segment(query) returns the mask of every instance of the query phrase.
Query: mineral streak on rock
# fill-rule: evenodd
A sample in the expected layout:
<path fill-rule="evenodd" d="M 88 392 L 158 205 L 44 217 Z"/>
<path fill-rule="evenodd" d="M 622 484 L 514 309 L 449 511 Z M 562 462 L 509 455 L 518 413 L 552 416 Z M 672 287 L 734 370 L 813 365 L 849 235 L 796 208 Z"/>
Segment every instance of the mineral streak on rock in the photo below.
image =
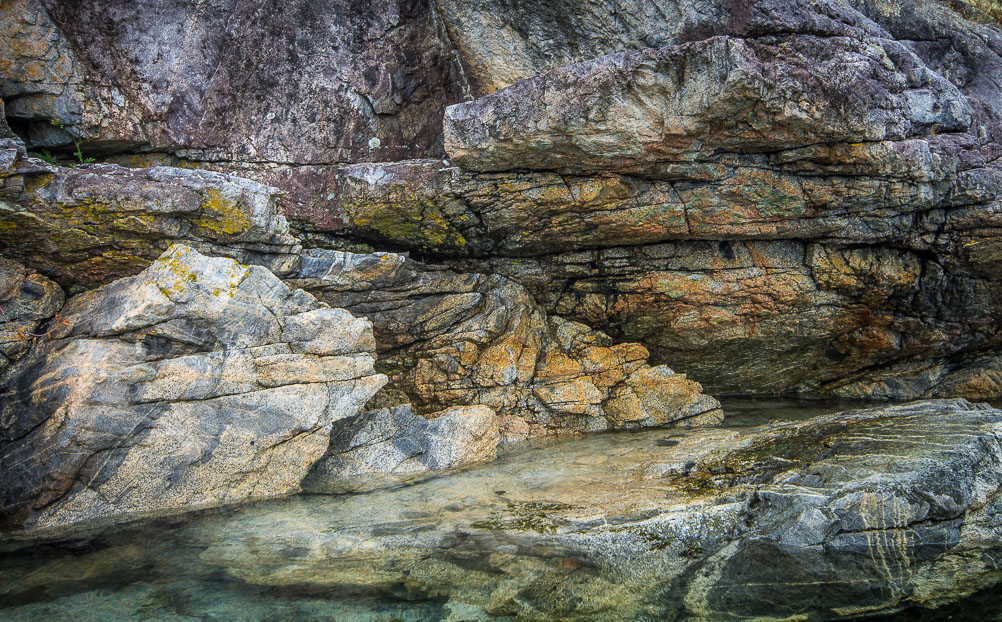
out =
<path fill-rule="evenodd" d="M 183 511 L 297 492 L 310 467 L 325 454 L 334 422 L 356 414 L 386 381 L 374 371 L 372 324 L 341 309 L 330 309 L 302 290 L 292 290 L 264 268 L 243 266 L 230 259 L 206 257 L 187 247 L 176 244 L 140 274 L 76 296 L 63 308 L 60 321 L 13 371 L 0 407 L 0 517 L 4 526 L 36 531 L 96 521 L 120 520 L 144 514 Z"/>

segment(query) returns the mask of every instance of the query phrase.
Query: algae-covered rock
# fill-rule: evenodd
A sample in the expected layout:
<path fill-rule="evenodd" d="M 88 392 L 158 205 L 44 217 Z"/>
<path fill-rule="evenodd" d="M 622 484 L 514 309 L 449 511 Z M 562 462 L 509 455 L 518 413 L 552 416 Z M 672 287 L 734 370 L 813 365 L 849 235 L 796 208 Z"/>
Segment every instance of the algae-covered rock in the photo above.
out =
<path fill-rule="evenodd" d="M 12 373 L 0 408 L 0 502 L 3 527 L 32 531 L 61 528 L 87 522 L 120 520 L 149 513 L 176 512 L 294 493 L 313 463 L 323 456 L 335 421 L 355 415 L 386 380 L 373 371 L 373 342 L 370 323 L 343 310 L 328 308 L 303 291 L 290 289 L 264 268 L 243 266 L 230 259 L 207 257 L 177 244 L 140 274 L 73 297 L 62 311 L 61 320 Z"/>

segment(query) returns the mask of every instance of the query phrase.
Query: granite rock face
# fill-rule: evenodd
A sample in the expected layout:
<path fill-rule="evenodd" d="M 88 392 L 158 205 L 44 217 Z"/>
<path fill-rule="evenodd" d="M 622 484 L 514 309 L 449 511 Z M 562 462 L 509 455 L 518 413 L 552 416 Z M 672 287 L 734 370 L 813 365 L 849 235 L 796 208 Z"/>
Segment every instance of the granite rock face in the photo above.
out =
<path fill-rule="evenodd" d="M 422 417 L 414 415 L 409 404 L 367 412 L 339 422 L 332 433 L 327 455 L 315 465 L 303 483 L 304 491 L 319 493 L 340 493 L 365 491 L 418 480 L 444 470 L 494 460 L 500 439 L 497 418 L 492 410 L 484 406 L 458 406 Z"/>
<path fill-rule="evenodd" d="M 497 276 L 455 272 L 427 266 L 393 253 L 360 254 L 315 250 L 303 255 L 299 277 L 289 282 L 312 293 L 321 300 L 373 321 L 380 367 L 390 377 L 392 388 L 403 392 L 419 414 L 429 413 L 457 405 L 486 405 L 498 415 L 504 443 L 531 436 L 672 424 L 689 425 L 720 421 L 719 402 L 701 392 L 700 385 L 664 366 L 649 367 L 647 350 L 637 343 L 613 343 L 608 337 L 581 324 L 546 315 L 522 286 Z"/>
<path fill-rule="evenodd" d="M 230 259 L 206 257 L 177 244 L 140 274 L 73 297 L 61 313 L 61 322 L 17 365 L 0 406 L 0 461 L 5 465 L 0 481 L 2 525 L 32 531 L 94 521 L 120 520 L 147 513 L 181 511 L 297 492 L 310 467 L 325 454 L 334 421 L 355 415 L 386 381 L 373 371 L 373 341 L 370 323 L 343 310 L 328 308 L 303 291 L 291 289 L 262 267 L 244 267 Z"/>
<path fill-rule="evenodd" d="M 246 179 L 204 171 L 165 167 L 130 169 L 114 165 L 56 166 L 27 156 L 15 140 L 0 141 L 0 238 L 5 256 L 18 259 L 69 287 L 80 289 L 138 273 L 175 242 L 183 242 L 215 255 L 230 256 L 242 262 L 261 264 L 279 273 L 295 270 L 300 245 L 290 233 L 286 219 L 278 213 L 278 190 Z"/>
<path fill-rule="evenodd" d="M 276 503 L 264 503 L 169 530 L 143 551 L 113 546 L 48 564 L 0 573 L 6 594 L 56 585 L 58 597 L 88 588 L 77 569 L 111 567 L 116 572 L 153 565 L 168 582 L 173 568 L 195 569 L 218 581 L 218 572 L 254 588 L 304 594 L 378 594 L 383 601 L 405 598 L 409 606 L 436 605 L 445 609 L 431 618 L 472 620 L 801 619 L 848 619 L 894 613 L 910 607 L 931 608 L 998 585 L 1002 507 L 1002 411 L 954 400 L 849 412 L 746 429 L 696 429 L 593 436 L 508 456 L 493 463 L 407 487 L 352 496 L 302 496 Z"/>

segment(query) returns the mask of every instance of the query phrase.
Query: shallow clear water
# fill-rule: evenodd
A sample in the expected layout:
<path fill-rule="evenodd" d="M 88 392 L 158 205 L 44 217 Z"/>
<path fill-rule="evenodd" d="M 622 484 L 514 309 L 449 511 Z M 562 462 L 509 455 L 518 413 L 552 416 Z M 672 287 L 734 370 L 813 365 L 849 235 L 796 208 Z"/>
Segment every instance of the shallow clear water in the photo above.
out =
<path fill-rule="evenodd" d="M 548 477 L 557 464 L 573 483 L 586 482 L 589 495 L 616 496 L 616 487 L 631 483 L 608 475 L 646 457 L 644 448 L 672 442 L 675 430 L 649 430 L 549 443 L 506 454 L 495 463 L 399 489 L 346 497 L 302 496 L 172 518 L 155 519 L 72 540 L 30 545 L 0 542 L 0 620 L 331 620 L 358 621 L 483 619 L 483 610 L 463 604 L 471 599 L 449 598 L 457 593 L 479 594 L 519 575 L 548 572 L 571 587 L 601 584 L 604 579 L 581 559 L 532 550 L 532 542 L 483 536 L 472 543 L 469 535 L 453 525 L 485 525 L 497 520 L 497 507 L 513 507 L 510 498 L 529 498 L 534 491 L 545 491 L 549 498 L 573 499 L 574 488 L 561 488 Z M 799 419 L 860 406 L 856 403 L 755 398 L 724 400 L 729 426 L 744 427 L 779 419 Z M 910 611 L 894 616 L 902 620 L 1002 620 L 1002 586 L 936 612 Z M 527 534 L 546 534 L 552 527 L 539 519 L 545 512 L 515 513 Z M 631 598 L 613 584 L 602 590 L 573 592 L 573 598 Z M 427 553 L 416 558 L 393 542 L 427 543 Z M 524 599 L 563 599 L 562 585 L 554 585 L 550 593 L 519 595 Z M 627 619 L 662 619 L 663 612 L 638 609 Z M 602 482 L 588 475 L 602 470 Z M 631 603 L 624 599 L 621 610 L 628 611 Z M 428 587 L 450 585 L 449 591 Z M 606 613 L 593 619 L 611 619 Z"/>

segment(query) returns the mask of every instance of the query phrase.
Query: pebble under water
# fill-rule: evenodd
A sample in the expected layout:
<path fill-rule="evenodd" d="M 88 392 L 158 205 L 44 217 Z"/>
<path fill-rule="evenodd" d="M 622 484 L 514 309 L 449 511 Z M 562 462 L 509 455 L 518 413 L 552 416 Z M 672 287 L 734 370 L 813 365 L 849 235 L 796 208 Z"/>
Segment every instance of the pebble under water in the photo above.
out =
<path fill-rule="evenodd" d="M 152 519 L 61 541 L 26 544 L 0 540 L 0 621 L 68 620 L 81 621 L 150 620 L 304 620 L 381 621 L 511 619 L 529 618 L 489 613 L 490 603 L 473 604 L 481 594 L 498 593 L 497 585 L 511 583 L 516 599 L 544 604 L 547 599 L 590 598 L 603 604 L 594 615 L 584 611 L 573 619 L 677 619 L 671 609 L 636 609 L 629 590 L 583 559 L 490 537 L 497 527 L 543 536 L 557 528 L 546 521 L 547 499 L 530 497 L 533 490 L 552 490 L 555 485 L 571 491 L 596 475 L 643 458 L 621 448 L 671 442 L 668 437 L 685 431 L 657 429 L 548 442 L 506 453 L 496 462 L 405 487 L 353 496 L 305 495 L 175 517 Z M 751 398 L 724 400 L 728 426 L 752 426 L 778 419 L 799 419 L 858 406 L 846 402 Z M 905 610 L 880 620 L 1002 620 L 1002 585 L 936 610 Z M 373 535 L 387 541 L 430 543 L 419 559 L 392 547 L 369 544 Z M 500 498 L 517 511 L 502 522 L 494 508 Z M 527 579 L 553 570 L 561 583 L 544 585 Z M 576 591 L 562 589 L 567 585 L 588 586 Z M 760 615 L 770 615 L 767 602 Z"/>

